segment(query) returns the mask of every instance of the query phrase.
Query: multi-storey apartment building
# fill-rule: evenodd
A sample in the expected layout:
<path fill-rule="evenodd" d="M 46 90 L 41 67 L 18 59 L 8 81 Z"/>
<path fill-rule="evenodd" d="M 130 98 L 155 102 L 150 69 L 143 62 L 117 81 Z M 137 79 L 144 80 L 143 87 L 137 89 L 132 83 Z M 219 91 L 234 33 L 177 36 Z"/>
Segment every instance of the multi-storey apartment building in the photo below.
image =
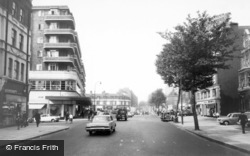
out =
<path fill-rule="evenodd" d="M 196 96 L 197 106 L 196 104 L 198 114 L 209 116 L 213 113 L 218 113 L 223 115 L 227 115 L 228 113 L 238 111 L 239 109 L 239 105 L 238 82 L 238 71 L 240 68 L 240 53 L 239 51 L 235 51 L 232 55 L 237 56 L 232 60 L 227 61 L 227 62 L 231 67 L 228 69 L 221 69 L 216 72 L 218 73 L 214 75 L 213 79 L 214 85 L 203 90 L 201 90 L 197 91 Z M 230 26 L 234 29 L 236 33 L 238 33 L 239 38 L 236 43 L 240 46 L 242 43 L 242 33 L 244 29 L 244 27 L 240 26 L 239 27 L 237 23 L 231 23 Z"/>
<path fill-rule="evenodd" d="M 127 108 L 129 111 L 131 106 L 131 101 L 130 97 L 123 94 L 117 94 L 105 93 L 106 92 L 99 94 L 92 94 L 86 95 L 91 98 L 92 103 L 94 106 L 96 111 L 97 110 L 99 109 L 104 110 L 112 110 L 118 108 Z"/>
<path fill-rule="evenodd" d="M 28 96 L 28 73 L 30 57 L 30 40 L 31 36 L 30 29 L 30 22 L 32 3 L 31 5 L 31 0 L 0 0 L 0 19 L 1 23 L 0 30 L 0 127 L 7 126 L 15 124 L 16 115 L 20 114 L 21 115 L 27 112 Z"/>
<path fill-rule="evenodd" d="M 30 101 L 29 105 L 30 111 L 30 117 L 34 112 L 34 110 L 38 110 L 42 113 L 64 116 L 65 112 L 68 111 L 75 116 L 82 106 L 90 104 L 90 100 L 85 97 L 85 73 L 84 66 L 81 59 L 81 49 L 80 49 L 78 36 L 75 30 L 75 22 L 72 14 L 67 6 L 34 6 L 32 9 L 32 22 L 31 26 L 32 30 L 32 52 L 30 77 L 29 78 L 32 84 L 30 95 Z"/>
<path fill-rule="evenodd" d="M 246 27 L 243 27 L 243 49 L 241 52 L 241 65 L 238 76 L 239 76 L 239 83 L 238 90 L 240 97 L 240 102 L 239 106 L 241 111 L 250 111 L 250 26 Z"/>

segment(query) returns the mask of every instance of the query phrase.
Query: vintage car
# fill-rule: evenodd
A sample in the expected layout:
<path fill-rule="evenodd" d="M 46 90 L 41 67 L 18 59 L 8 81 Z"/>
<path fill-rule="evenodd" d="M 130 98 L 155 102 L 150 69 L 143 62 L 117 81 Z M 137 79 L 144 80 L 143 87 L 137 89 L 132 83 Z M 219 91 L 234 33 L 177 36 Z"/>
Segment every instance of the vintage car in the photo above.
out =
<path fill-rule="evenodd" d="M 234 113 L 230 113 L 225 117 L 221 117 L 217 118 L 217 122 L 220 124 L 229 125 L 237 124 L 239 117 L 239 115 L 242 113 L 236 112 Z"/>
<path fill-rule="evenodd" d="M 110 133 L 115 132 L 116 124 L 115 120 L 112 119 L 114 118 L 110 115 L 98 115 L 94 116 L 94 117 L 91 122 L 86 125 L 86 128 L 85 128 L 88 133 L 89 131 L 89 135 L 91 135 L 96 132 L 107 132 L 108 134 L 112 134 Z"/>
<path fill-rule="evenodd" d="M 118 109 L 116 116 L 117 121 L 122 120 L 128 121 L 127 120 L 128 117 L 127 114 L 128 116 L 127 111 L 126 109 Z"/>
<path fill-rule="evenodd" d="M 161 120 L 164 121 L 173 121 L 173 118 L 170 112 L 165 112 L 161 114 Z"/>
<path fill-rule="evenodd" d="M 41 114 L 40 122 L 59 122 L 60 116 L 55 116 L 48 114 Z M 36 121 L 35 118 L 34 119 L 33 117 L 34 121 Z"/>

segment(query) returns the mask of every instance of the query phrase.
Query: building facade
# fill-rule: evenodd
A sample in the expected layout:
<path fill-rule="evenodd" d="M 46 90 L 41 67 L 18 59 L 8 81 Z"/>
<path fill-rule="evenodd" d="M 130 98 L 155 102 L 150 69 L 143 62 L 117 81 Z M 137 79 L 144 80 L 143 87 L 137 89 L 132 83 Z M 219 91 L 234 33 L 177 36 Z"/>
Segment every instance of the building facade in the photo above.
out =
<path fill-rule="evenodd" d="M 119 108 L 127 108 L 129 111 L 131 107 L 131 100 L 129 96 L 125 96 L 124 94 L 115 94 L 105 93 L 106 92 L 99 94 L 92 94 L 86 95 L 91 98 L 92 103 L 94 106 L 96 111 L 97 110 L 99 109 L 104 110 L 113 110 Z"/>
<path fill-rule="evenodd" d="M 30 38 L 31 40 L 30 25 L 31 9 L 32 7 L 31 0 L 0 0 L 0 19 L 1 23 L 0 30 L 0 127 L 10 126 L 15 124 L 16 115 L 21 114 L 19 115 L 25 114 L 28 110 L 27 103 L 28 105 L 28 91 L 29 93 L 28 73 L 30 61 Z"/>
<path fill-rule="evenodd" d="M 32 84 L 30 95 L 29 110 L 29 116 L 31 116 L 39 109 L 40 113 L 64 116 L 65 112 L 69 112 L 75 116 L 80 112 L 82 108 L 90 104 L 90 99 L 85 97 L 85 73 L 84 66 L 81 59 L 82 56 L 78 36 L 75 30 L 75 21 L 73 15 L 67 6 L 34 6 L 32 9 L 32 22 L 31 26 L 32 30 L 32 40 L 31 44 L 32 48 L 31 69 L 29 78 Z"/>
<path fill-rule="evenodd" d="M 239 111 L 239 106 L 240 100 L 238 92 L 238 71 L 240 68 L 240 53 L 239 51 L 235 51 L 232 55 L 237 56 L 231 60 L 227 61 L 226 64 L 230 65 L 230 69 L 219 69 L 215 75 L 214 74 L 213 79 L 214 85 L 203 90 L 200 90 L 196 92 L 196 103 L 197 101 L 196 109 L 198 114 L 206 116 L 211 116 L 213 112 L 214 113 L 218 113 L 222 115 L 226 115 L 229 113 Z M 242 34 L 244 27 L 238 26 L 238 24 L 236 23 L 231 23 L 230 25 L 235 31 L 235 33 L 237 33 L 239 37 L 237 41 L 236 42 L 240 47 L 242 43 Z"/>
<path fill-rule="evenodd" d="M 240 97 L 239 111 L 250 111 L 250 27 L 244 27 L 243 34 L 242 33 L 243 39 L 243 49 L 241 52 L 241 64 L 238 76 L 239 76 L 239 83 L 238 90 Z"/>

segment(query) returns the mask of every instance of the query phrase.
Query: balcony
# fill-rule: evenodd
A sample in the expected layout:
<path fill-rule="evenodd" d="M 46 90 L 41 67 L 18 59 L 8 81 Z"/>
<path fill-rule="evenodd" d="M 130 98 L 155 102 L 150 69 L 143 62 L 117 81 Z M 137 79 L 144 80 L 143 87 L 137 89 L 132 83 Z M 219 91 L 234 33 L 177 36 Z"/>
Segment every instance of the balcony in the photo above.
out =
<path fill-rule="evenodd" d="M 63 42 L 59 43 L 44 43 L 44 48 L 43 46 L 44 49 L 49 48 L 70 48 L 74 50 L 75 48 L 76 46 L 77 48 L 77 44 L 76 43 L 72 43 Z"/>
<path fill-rule="evenodd" d="M 44 32 L 45 35 L 49 34 L 53 35 L 54 34 L 68 34 L 74 36 L 78 35 L 77 34 L 74 30 L 70 29 L 45 29 Z"/>
<path fill-rule="evenodd" d="M 74 57 L 68 56 L 64 56 L 66 57 L 43 57 L 43 62 L 69 62 L 74 63 Z"/>
<path fill-rule="evenodd" d="M 49 15 L 45 16 L 45 21 L 68 21 L 73 23 L 73 24 L 75 28 L 75 21 L 73 16 L 71 15 Z"/>

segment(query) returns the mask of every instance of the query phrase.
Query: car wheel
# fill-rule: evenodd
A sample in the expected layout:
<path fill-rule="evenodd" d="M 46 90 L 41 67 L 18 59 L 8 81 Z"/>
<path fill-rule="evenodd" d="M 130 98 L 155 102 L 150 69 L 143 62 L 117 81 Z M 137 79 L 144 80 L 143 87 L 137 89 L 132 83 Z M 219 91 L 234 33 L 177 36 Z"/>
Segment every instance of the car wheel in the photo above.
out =
<path fill-rule="evenodd" d="M 52 118 L 51 122 L 55 122 L 54 118 L 53 120 Z"/>
<path fill-rule="evenodd" d="M 225 124 L 223 125 L 229 125 L 229 122 L 227 121 L 222 122 Z"/>

